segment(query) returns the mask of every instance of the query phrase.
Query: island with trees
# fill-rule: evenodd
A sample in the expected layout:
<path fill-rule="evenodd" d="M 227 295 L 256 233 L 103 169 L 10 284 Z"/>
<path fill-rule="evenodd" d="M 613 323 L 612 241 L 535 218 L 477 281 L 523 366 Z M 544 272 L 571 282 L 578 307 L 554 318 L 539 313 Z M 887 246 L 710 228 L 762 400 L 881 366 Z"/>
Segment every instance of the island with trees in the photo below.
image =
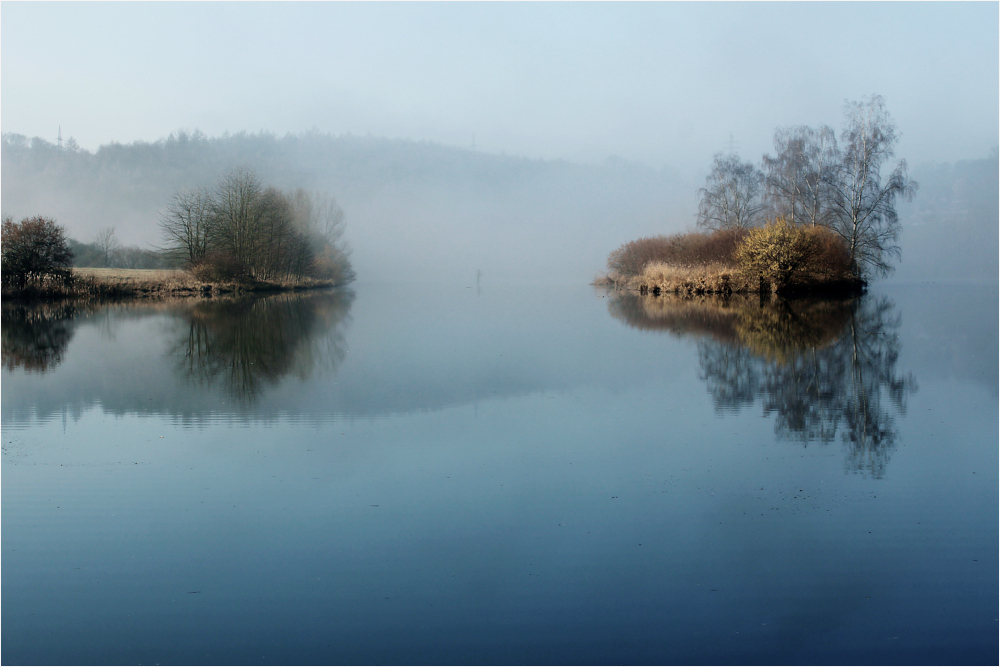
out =
<path fill-rule="evenodd" d="M 334 198 L 308 193 L 301 189 L 290 192 L 264 186 L 254 171 L 240 167 L 223 175 L 213 189 L 203 188 L 177 193 L 160 216 L 159 225 L 165 245 L 154 250 L 121 247 L 112 228 L 101 229 L 90 244 L 68 239 L 63 228 L 50 218 L 38 215 L 15 222 L 9 217 L 2 221 L 2 284 L 4 297 L 104 297 L 204 295 L 339 286 L 354 280 L 347 247 L 343 240 L 344 214 Z M 80 269 L 79 257 L 84 265 L 100 269 Z"/>
<path fill-rule="evenodd" d="M 840 147 L 832 128 L 802 126 L 778 129 L 774 136 L 775 156 L 765 155 L 759 167 L 732 154 L 717 154 L 700 196 L 697 218 L 698 231 L 668 236 L 646 237 L 626 243 L 609 255 L 608 273 L 596 282 L 649 292 L 687 294 L 861 292 L 871 278 L 889 275 L 901 253 L 898 244 L 900 225 L 895 202 L 912 198 L 918 184 L 908 177 L 905 159 L 892 164 L 898 135 L 881 96 L 875 95 L 858 102 L 847 102 Z"/>

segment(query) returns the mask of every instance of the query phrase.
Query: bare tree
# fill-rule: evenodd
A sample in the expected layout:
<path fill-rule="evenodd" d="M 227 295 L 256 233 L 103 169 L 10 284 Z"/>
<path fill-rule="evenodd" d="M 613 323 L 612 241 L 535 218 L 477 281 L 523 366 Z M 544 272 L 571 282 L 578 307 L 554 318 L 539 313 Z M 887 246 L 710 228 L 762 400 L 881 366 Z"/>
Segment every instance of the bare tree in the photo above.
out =
<path fill-rule="evenodd" d="M 116 236 L 114 226 L 103 228 L 96 233 L 93 242 L 100 252 L 102 257 L 102 262 L 105 267 L 111 267 L 117 264 L 118 256 L 121 246 Z"/>
<path fill-rule="evenodd" d="M 350 249 L 343 239 L 345 220 L 344 212 L 333 196 L 311 193 L 299 189 L 290 195 L 299 228 L 303 230 L 309 240 L 312 254 L 310 271 L 317 277 L 332 278 L 339 282 L 347 282 L 353 279 L 354 274 L 350 267 Z"/>
<path fill-rule="evenodd" d="M 788 128 L 780 128 L 775 132 L 774 141 L 776 156 L 764 155 L 763 162 L 765 177 L 765 200 L 771 216 L 782 217 L 794 224 L 825 224 L 829 216 L 830 202 L 828 183 L 830 171 L 836 164 L 838 158 L 834 131 L 827 126 L 823 126 L 816 130 L 804 125 Z"/>
<path fill-rule="evenodd" d="M 803 223 L 828 226 L 831 219 L 833 194 L 829 186 L 831 176 L 836 169 L 840 159 L 835 133 L 829 126 L 823 125 L 817 130 L 808 129 L 805 147 L 805 156 L 809 166 L 805 178 L 805 197 L 803 201 Z"/>
<path fill-rule="evenodd" d="M 173 258 L 178 259 L 189 265 L 195 264 L 203 258 L 207 252 L 213 211 L 213 204 L 211 194 L 202 188 L 175 195 L 165 213 L 160 216 L 160 226 L 167 243 L 164 251 Z"/>
<path fill-rule="evenodd" d="M 344 224 L 345 216 L 344 212 L 335 199 L 331 196 L 313 195 L 313 217 L 312 228 L 330 245 L 345 250 L 342 239 L 344 231 Z"/>
<path fill-rule="evenodd" d="M 340 285 L 353 279 L 346 247 L 342 240 L 344 214 L 333 198 L 311 195 L 302 190 L 287 194 L 273 187 L 265 188 L 252 170 L 241 167 L 223 176 L 212 192 L 202 190 L 178 194 L 161 217 L 160 225 L 167 242 L 167 251 L 204 275 L 206 280 L 235 279 L 279 280 L 307 276 L 329 279 Z"/>
<path fill-rule="evenodd" d="M 761 199 L 763 180 L 760 170 L 751 163 L 741 161 L 737 155 L 717 153 L 714 157 L 712 170 L 706 180 L 706 187 L 700 190 L 700 200 L 698 212 L 698 225 L 711 230 L 726 229 L 747 229 L 755 225 L 763 207 Z"/>
<path fill-rule="evenodd" d="M 123 246 L 118 253 L 118 263 L 122 268 L 131 269 L 155 268 L 159 263 L 159 258 L 155 252 L 136 246 Z"/>
<path fill-rule="evenodd" d="M 250 270 L 261 240 L 258 233 L 261 225 L 261 213 L 258 202 L 262 189 L 261 181 L 253 171 L 245 168 L 238 168 L 223 176 L 215 190 L 213 210 L 214 223 L 211 227 L 209 243 L 217 249 L 227 253 L 240 265 Z"/>
<path fill-rule="evenodd" d="M 841 161 L 827 182 L 834 196 L 830 228 L 843 238 L 849 249 L 853 270 L 860 278 L 872 274 L 883 276 L 892 271 L 890 260 L 901 255 L 897 243 L 900 227 L 895 205 L 897 197 L 911 199 L 918 185 L 907 177 L 906 161 L 901 159 L 883 182 L 881 168 L 894 157 L 894 146 L 898 139 L 895 126 L 891 120 L 881 96 L 874 95 L 865 101 L 845 103 L 846 128 L 841 132 L 844 149 Z"/>
<path fill-rule="evenodd" d="M 256 274 L 263 279 L 273 279 L 305 274 L 311 250 L 306 231 L 296 224 L 296 217 L 292 202 L 285 194 L 274 188 L 268 188 L 260 195 L 258 203 L 261 223 L 259 232 L 263 242 L 254 264 Z"/>

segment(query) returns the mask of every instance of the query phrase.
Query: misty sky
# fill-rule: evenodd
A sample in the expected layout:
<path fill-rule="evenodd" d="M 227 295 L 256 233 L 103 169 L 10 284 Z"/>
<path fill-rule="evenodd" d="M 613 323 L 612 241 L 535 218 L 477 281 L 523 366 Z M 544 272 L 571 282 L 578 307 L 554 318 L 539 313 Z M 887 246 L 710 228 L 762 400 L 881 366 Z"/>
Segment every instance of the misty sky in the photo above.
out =
<path fill-rule="evenodd" d="M 180 128 L 199 129 L 211 136 L 240 131 L 355 133 L 433 141 L 484 150 L 540 158 L 596 162 L 614 154 L 651 165 L 707 170 L 714 152 L 727 148 L 731 133 L 742 156 L 755 160 L 769 150 L 777 125 L 827 123 L 840 130 L 843 100 L 880 92 L 903 135 L 896 154 L 912 163 L 986 157 L 998 143 L 998 3 L 700 3 L 686 4 L 632 3 L 24 3 L 0 3 L 2 130 L 55 140 L 58 126 L 87 150 L 111 141 L 157 140 Z"/>

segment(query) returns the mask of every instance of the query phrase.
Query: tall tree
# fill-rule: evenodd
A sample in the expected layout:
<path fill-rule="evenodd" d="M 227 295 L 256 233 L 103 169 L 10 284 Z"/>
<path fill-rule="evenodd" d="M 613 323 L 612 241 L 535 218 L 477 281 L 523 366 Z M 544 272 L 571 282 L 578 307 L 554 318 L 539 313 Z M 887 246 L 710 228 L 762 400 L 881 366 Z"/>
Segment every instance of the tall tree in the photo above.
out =
<path fill-rule="evenodd" d="M 214 222 L 212 226 L 210 244 L 231 256 L 238 265 L 250 271 L 261 241 L 259 232 L 261 225 L 261 211 L 258 203 L 263 188 L 260 180 L 253 171 L 243 168 L 237 168 L 223 176 L 216 187 L 214 198 L 213 214 Z"/>
<path fill-rule="evenodd" d="M 839 163 L 826 182 L 833 195 L 830 228 L 843 238 L 849 249 L 855 275 L 865 277 L 871 274 L 885 276 L 893 270 L 891 259 L 901 256 L 897 243 L 900 227 L 895 205 L 897 197 L 912 198 L 918 184 L 908 179 L 906 161 L 901 159 L 884 180 L 881 171 L 893 157 L 898 135 L 881 96 L 875 95 L 859 102 L 845 102 L 846 126 L 842 133 L 843 152 Z"/>
<path fill-rule="evenodd" d="M 806 126 L 776 129 L 774 138 L 775 156 L 765 155 L 763 159 L 763 168 L 765 175 L 765 201 L 771 216 L 783 218 L 794 224 L 826 224 L 829 218 L 830 198 L 827 184 L 831 170 L 839 160 L 834 131 L 826 125 L 816 129 Z"/>
<path fill-rule="evenodd" d="M 199 190 L 178 194 L 160 217 L 160 225 L 167 242 L 166 254 L 184 262 L 207 280 L 236 280 L 250 278 L 269 281 L 308 276 L 343 284 L 353 279 L 346 246 L 341 239 L 344 215 L 334 198 L 311 195 L 302 190 L 289 194 L 270 186 L 265 188 L 252 169 L 240 168 L 223 175 L 213 191 Z"/>
<path fill-rule="evenodd" d="M 209 233 L 212 221 L 213 207 L 212 197 L 209 192 L 203 189 L 197 189 L 192 191 L 177 193 L 164 213 L 160 215 L 160 227 L 167 242 L 166 252 L 175 259 L 179 259 L 187 265 L 193 265 L 203 258 L 208 250 Z"/>
<path fill-rule="evenodd" d="M 99 250 L 102 258 L 101 260 L 104 267 L 111 267 L 116 263 L 118 254 L 121 246 L 115 232 L 115 226 L 100 229 L 95 235 L 93 243 Z"/>
<path fill-rule="evenodd" d="M 706 229 L 715 230 L 747 229 L 757 224 L 758 217 L 763 209 L 762 196 L 763 177 L 759 169 L 749 162 L 742 162 L 736 153 L 726 155 L 719 153 L 714 156 L 712 169 L 706 180 L 706 187 L 700 190 L 700 200 L 698 212 L 698 225 Z"/>

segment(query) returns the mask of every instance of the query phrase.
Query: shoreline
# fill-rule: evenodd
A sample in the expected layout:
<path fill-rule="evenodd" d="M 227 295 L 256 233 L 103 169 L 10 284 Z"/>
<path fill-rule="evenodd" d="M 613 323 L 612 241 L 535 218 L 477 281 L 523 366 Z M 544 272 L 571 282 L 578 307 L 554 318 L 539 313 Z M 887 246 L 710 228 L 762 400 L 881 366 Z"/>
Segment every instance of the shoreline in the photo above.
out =
<path fill-rule="evenodd" d="M 867 282 L 856 278 L 847 277 L 805 276 L 780 290 L 775 290 L 766 282 L 754 284 L 739 275 L 737 270 L 714 267 L 703 270 L 685 268 L 656 275 L 645 274 L 629 276 L 602 275 L 597 277 L 592 284 L 596 286 L 636 292 L 640 294 L 658 296 L 662 294 L 689 297 L 708 295 L 728 296 L 733 295 L 753 296 L 774 294 L 783 297 L 840 297 L 861 295 L 867 291 Z"/>
<path fill-rule="evenodd" d="M 255 281 L 251 282 L 207 282 L 198 280 L 184 270 L 109 269 L 73 268 L 73 280 L 68 285 L 54 279 L 27 286 L 19 290 L 4 288 L 2 295 L 3 300 L 33 301 L 107 299 L 212 298 L 216 296 L 230 296 L 246 294 L 300 291 L 343 286 L 331 280 L 319 280 L 307 279 L 290 282 Z"/>

